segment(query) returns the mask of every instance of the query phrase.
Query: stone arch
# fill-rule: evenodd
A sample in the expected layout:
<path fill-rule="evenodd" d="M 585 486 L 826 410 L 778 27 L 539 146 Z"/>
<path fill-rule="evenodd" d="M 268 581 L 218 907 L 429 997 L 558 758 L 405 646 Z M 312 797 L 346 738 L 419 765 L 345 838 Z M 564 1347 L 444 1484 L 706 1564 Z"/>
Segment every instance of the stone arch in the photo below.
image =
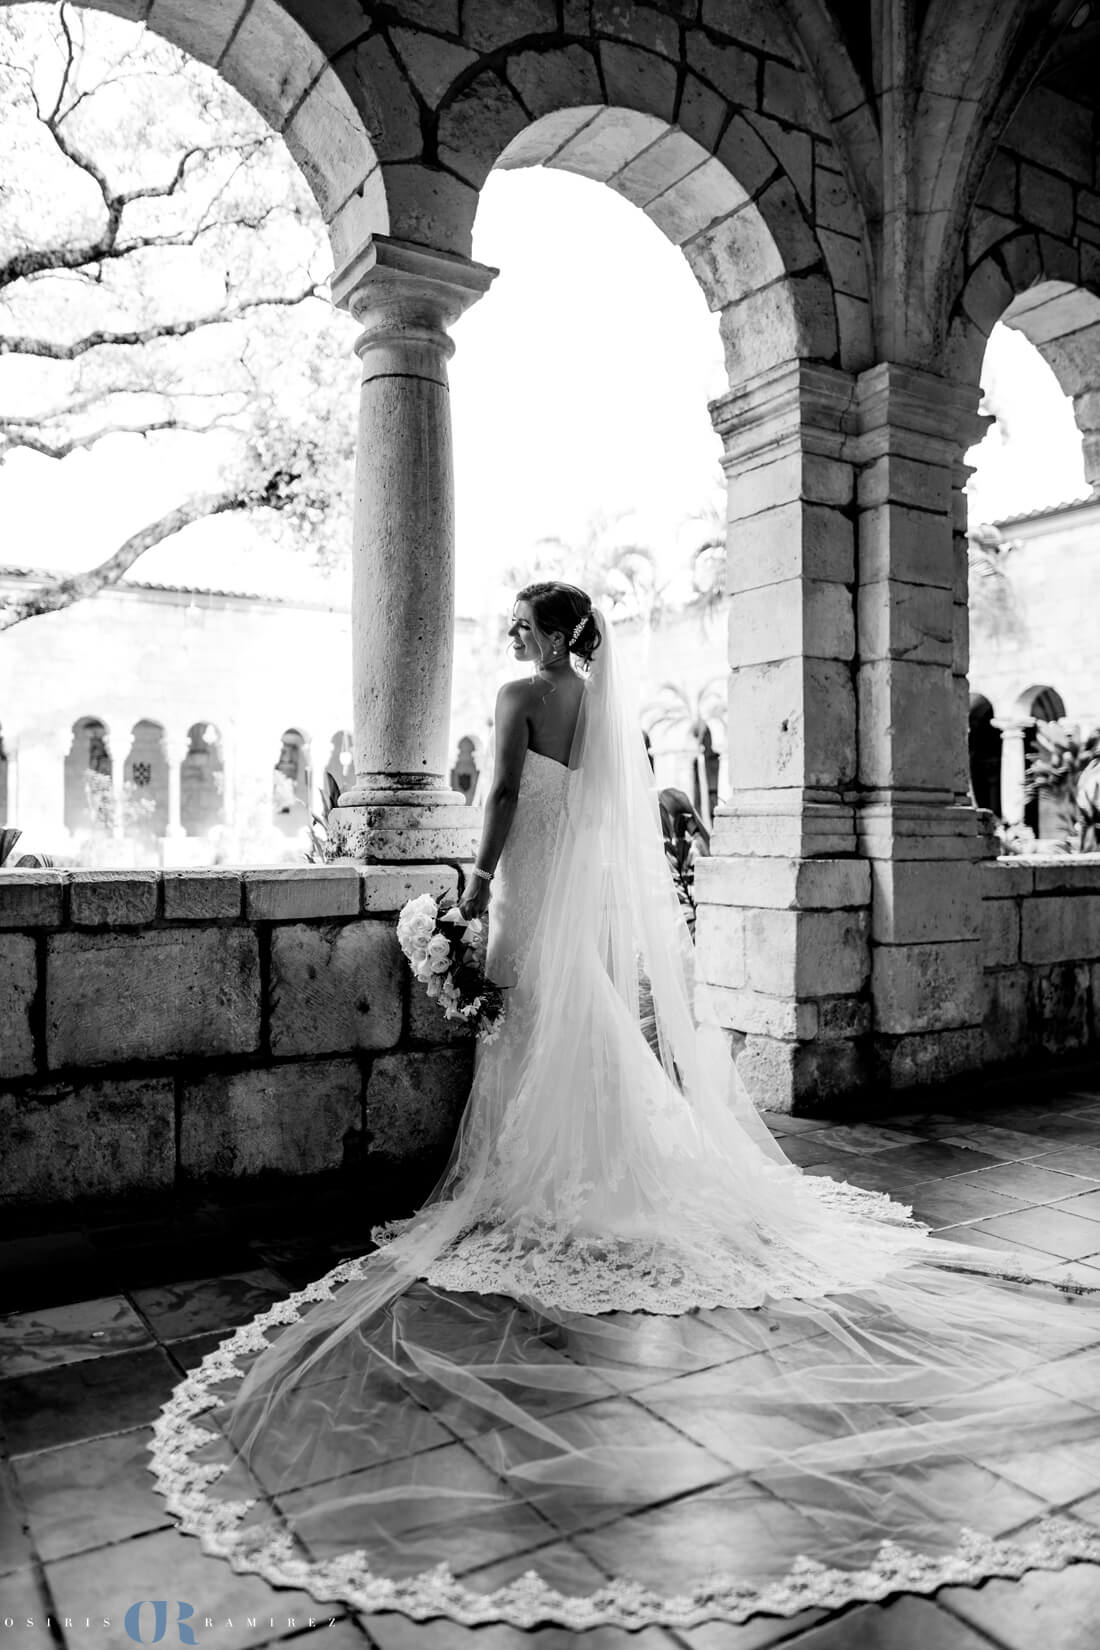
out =
<path fill-rule="evenodd" d="M 88 830 L 105 823 L 102 813 L 88 793 L 89 784 L 103 791 L 102 781 L 110 782 L 113 776 L 114 764 L 108 724 L 97 715 L 86 715 L 73 722 L 71 746 L 64 763 L 64 822 L 66 829 L 72 832 Z M 97 775 L 97 780 L 89 780 L 89 775 Z"/>
<path fill-rule="evenodd" d="M 379 91 L 369 86 L 354 97 L 320 44 L 279 0 L 152 0 L 128 5 L 117 0 L 77 0 L 82 6 L 132 18 L 186 53 L 208 65 L 250 102 L 284 141 L 314 195 L 329 233 L 338 266 L 372 233 L 389 231 L 389 216 L 384 179 L 372 136 L 371 119 L 378 128 Z M 371 117 L 362 105 L 377 98 Z M 0 0 L 0 4 L 19 4 L 23 0 Z"/>
<path fill-rule="evenodd" d="M 292 836 L 310 822 L 311 780 L 310 738 L 301 726 L 289 726 L 282 732 L 279 755 L 273 770 L 273 821 L 277 828 Z"/>
<path fill-rule="evenodd" d="M 224 821 L 224 763 L 220 730 L 213 722 L 199 720 L 188 728 L 188 748 L 180 766 L 180 826 L 186 836 L 204 836 L 214 827 Z"/>
<path fill-rule="evenodd" d="M 1042 253 L 1035 236 L 1021 232 L 986 256 L 968 281 L 957 308 L 949 344 L 954 370 L 974 384 L 979 381 L 986 346 L 994 325 L 1000 322 L 1027 337 L 1053 372 L 1063 392 L 1070 398 L 1081 437 L 1086 477 L 1095 492 L 1100 486 L 1100 297 L 1079 282 L 1050 277 L 1043 270 Z"/>
<path fill-rule="evenodd" d="M 983 693 L 971 691 L 970 695 L 968 723 L 968 752 L 971 795 L 976 806 L 990 811 L 1000 818 L 1002 812 L 1001 793 L 1002 733 L 996 723 L 993 704 Z"/>
<path fill-rule="evenodd" d="M 1033 684 L 1016 697 L 1012 715 L 1024 725 L 1023 742 L 1024 771 L 1026 776 L 1037 747 L 1036 723 L 1061 720 L 1066 714 L 1064 702 L 1059 692 L 1048 684 Z M 1063 832 L 1064 824 L 1060 805 L 1045 792 L 1026 797 L 1023 809 L 1023 821 L 1034 833 L 1037 838 L 1059 837 Z"/>
<path fill-rule="evenodd" d="M 123 775 L 135 802 L 147 804 L 135 812 L 134 833 L 147 841 L 163 838 L 167 831 L 169 803 L 169 762 L 165 744 L 165 730 L 162 724 L 150 719 L 141 719 L 132 726 L 129 752 L 124 762 Z"/>
<path fill-rule="evenodd" d="M 349 728 L 345 727 L 335 731 L 332 735 L 325 772 L 333 777 L 343 790 L 349 788 L 354 781 L 355 773 L 353 735 Z"/>
<path fill-rule="evenodd" d="M 720 278 L 734 284 L 717 308 L 786 276 L 791 284 L 784 294 L 802 337 L 799 355 L 859 368 L 872 361 L 869 245 L 864 217 L 832 139 L 824 104 L 775 8 L 740 7 L 737 15 L 682 32 L 668 19 L 627 15 L 627 8 L 596 7 L 586 40 L 565 40 L 554 16 L 534 35 L 527 18 L 500 17 L 486 36 L 487 19 L 464 18 L 467 40 L 461 47 L 421 29 L 379 29 L 356 50 L 356 73 L 367 72 L 387 97 L 392 129 L 379 140 L 394 235 L 469 256 L 479 191 L 492 167 L 551 163 L 621 187 L 680 246 L 740 208 L 731 268 Z M 814 229 L 818 191 L 828 195 L 828 229 Z M 763 240 L 754 230 L 758 218 L 769 228 Z M 750 250 L 763 267 L 746 270 Z"/>

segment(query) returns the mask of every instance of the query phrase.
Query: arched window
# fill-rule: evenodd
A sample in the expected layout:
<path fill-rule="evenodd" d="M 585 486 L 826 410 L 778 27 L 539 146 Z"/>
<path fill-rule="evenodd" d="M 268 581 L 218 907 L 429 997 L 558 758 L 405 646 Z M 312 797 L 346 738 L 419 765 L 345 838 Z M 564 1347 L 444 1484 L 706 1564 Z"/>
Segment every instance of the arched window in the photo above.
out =
<path fill-rule="evenodd" d="M 1029 769 L 1038 744 L 1034 723 L 1058 721 L 1066 715 L 1064 702 L 1058 691 L 1048 685 L 1033 685 L 1020 695 L 1014 708 L 1014 714 L 1022 719 L 1029 719 L 1032 725 L 1026 729 L 1024 737 L 1025 772 Z M 1065 824 L 1058 806 L 1045 792 L 1027 798 L 1024 809 L 1024 822 L 1039 838 L 1058 837 L 1064 834 Z"/>
<path fill-rule="evenodd" d="M 1 729 L 0 732 L 0 827 L 9 824 L 8 811 L 9 804 L 8 797 L 8 761 Z"/>
<path fill-rule="evenodd" d="M 468 806 L 474 802 L 481 773 L 477 749 L 477 742 L 471 735 L 459 738 L 456 758 L 450 774 L 449 782 L 452 789 L 462 793 Z"/>
<path fill-rule="evenodd" d="M 341 789 L 346 789 L 353 783 L 355 771 L 352 731 L 343 728 L 332 735 L 329 755 L 326 765 L 326 772 L 332 776 Z"/>
<path fill-rule="evenodd" d="M 168 820 L 168 762 L 165 746 L 165 732 L 162 724 L 144 718 L 133 726 L 130 750 L 124 766 L 124 777 L 127 789 L 128 808 L 127 831 L 146 841 L 152 841 L 165 836 Z"/>
<path fill-rule="evenodd" d="M 224 820 L 224 770 L 219 731 L 213 723 L 198 722 L 188 730 L 188 751 L 180 767 L 180 825 L 187 836 L 203 836 Z"/>
<path fill-rule="evenodd" d="M 972 794 L 976 807 L 991 810 L 996 816 L 1001 817 L 1001 776 L 1002 742 L 1000 729 L 994 725 L 994 711 L 991 702 L 981 693 L 971 693 L 970 698 L 968 740 L 970 778 Z"/>
<path fill-rule="evenodd" d="M 307 738 L 300 729 L 289 728 L 282 733 L 280 754 L 274 768 L 273 803 L 273 819 L 277 827 L 290 835 L 295 834 L 311 820 L 309 806 L 311 781 Z"/>
<path fill-rule="evenodd" d="M 96 717 L 83 717 L 73 725 L 72 745 L 65 761 L 65 800 L 64 819 L 66 828 L 73 832 L 112 828 L 114 809 L 111 781 L 113 765 L 107 725 Z"/>

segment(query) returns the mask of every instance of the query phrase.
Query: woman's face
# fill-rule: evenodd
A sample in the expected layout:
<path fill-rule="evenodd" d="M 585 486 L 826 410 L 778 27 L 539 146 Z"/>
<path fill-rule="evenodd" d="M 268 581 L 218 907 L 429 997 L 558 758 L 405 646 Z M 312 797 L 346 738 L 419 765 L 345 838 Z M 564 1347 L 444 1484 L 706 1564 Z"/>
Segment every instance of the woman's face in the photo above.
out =
<path fill-rule="evenodd" d="M 540 649 L 534 633 L 534 616 L 531 604 L 526 601 L 518 600 L 514 606 L 512 621 L 507 633 L 512 643 L 513 655 L 517 660 L 536 663 L 540 660 Z"/>

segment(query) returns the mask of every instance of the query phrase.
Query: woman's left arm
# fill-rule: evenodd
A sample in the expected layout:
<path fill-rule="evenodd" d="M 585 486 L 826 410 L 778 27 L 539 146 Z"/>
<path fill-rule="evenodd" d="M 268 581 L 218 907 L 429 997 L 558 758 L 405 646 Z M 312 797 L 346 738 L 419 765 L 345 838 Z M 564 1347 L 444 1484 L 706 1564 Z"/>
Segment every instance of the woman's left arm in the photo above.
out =
<path fill-rule="evenodd" d="M 518 802 L 520 781 L 528 746 L 527 710 L 530 688 L 525 680 L 506 682 L 498 694 L 495 717 L 496 743 L 493 780 L 485 804 L 482 838 L 475 863 L 478 868 L 493 875 L 512 824 Z M 490 881 L 470 874 L 459 907 L 462 914 L 467 919 L 485 914 L 490 900 Z"/>

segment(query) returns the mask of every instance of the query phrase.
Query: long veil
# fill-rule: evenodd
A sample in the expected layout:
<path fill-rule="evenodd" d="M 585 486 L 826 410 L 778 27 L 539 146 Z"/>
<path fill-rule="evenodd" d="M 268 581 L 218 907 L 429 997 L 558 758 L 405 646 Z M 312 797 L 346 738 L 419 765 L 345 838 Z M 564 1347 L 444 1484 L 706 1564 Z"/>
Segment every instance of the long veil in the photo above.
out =
<path fill-rule="evenodd" d="M 238 1568 L 362 1608 L 461 1621 L 635 1626 L 778 1613 L 1100 1556 L 1100 1536 L 1085 1524 L 1049 1519 L 1036 1464 L 1065 1449 L 1100 1457 L 1100 1299 L 1091 1291 L 1040 1281 L 1014 1256 L 935 1242 L 890 1199 L 801 1174 L 774 1143 L 734 1076 L 724 1041 L 692 979 L 692 946 L 664 858 L 654 783 L 610 625 L 597 613 L 602 642 L 590 669 L 531 930 L 498 1039 L 478 1048 L 473 1086 L 446 1171 L 416 1216 L 377 1234 L 381 1243 L 230 1335 L 176 1391 L 155 1426 L 151 1468 L 183 1527 Z M 642 1032 L 642 998 L 652 1001 L 657 1050 Z"/>

